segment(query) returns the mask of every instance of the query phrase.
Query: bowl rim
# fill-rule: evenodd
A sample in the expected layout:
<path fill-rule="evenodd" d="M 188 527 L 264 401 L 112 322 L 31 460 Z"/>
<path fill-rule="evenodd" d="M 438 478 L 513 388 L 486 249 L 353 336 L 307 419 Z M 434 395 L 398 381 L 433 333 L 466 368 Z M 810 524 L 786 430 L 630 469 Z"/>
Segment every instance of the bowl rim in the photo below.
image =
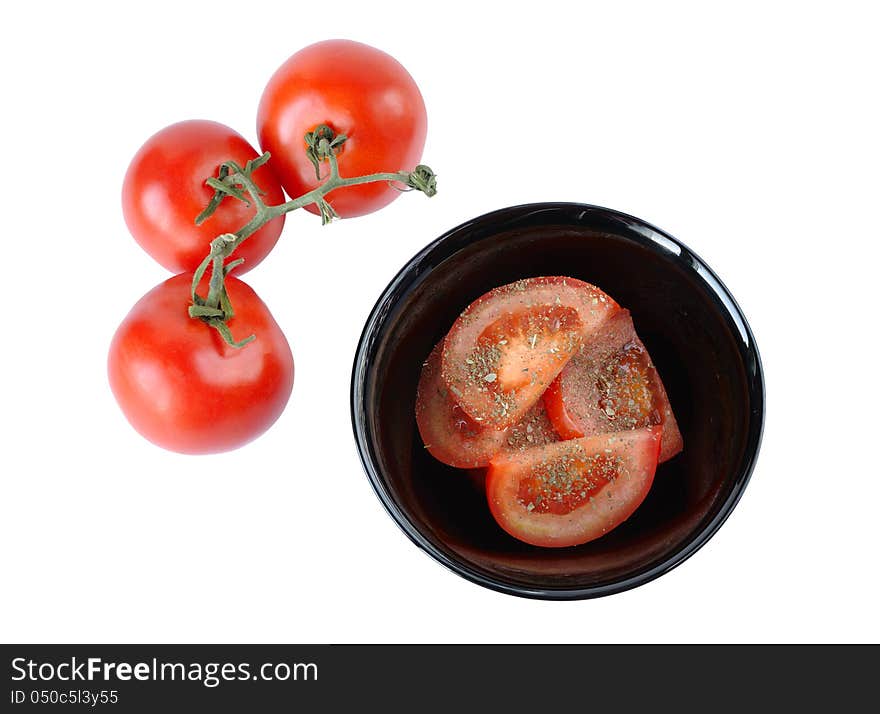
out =
<path fill-rule="evenodd" d="M 753 473 L 762 440 L 765 417 L 765 385 L 762 363 L 753 333 L 745 316 L 731 293 L 706 262 L 678 239 L 644 220 L 626 213 L 596 205 L 574 202 L 539 202 L 510 206 L 490 211 L 451 228 L 429 243 L 410 258 L 390 281 L 372 308 L 359 338 L 352 369 L 350 392 L 351 421 L 358 455 L 375 494 L 393 520 L 414 544 L 452 572 L 478 585 L 509 595 L 541 600 L 579 600 L 606 596 L 625 591 L 652 581 L 681 564 L 703 546 L 721 527 L 739 501 Z M 735 326 L 739 334 L 737 345 L 744 363 L 754 365 L 754 372 L 747 375 L 750 408 L 744 459 L 729 493 L 713 517 L 687 539 L 675 550 L 653 565 L 611 582 L 583 587 L 559 588 L 526 587 L 491 577 L 466 563 L 449 557 L 420 532 L 404 510 L 399 507 L 385 485 L 370 445 L 370 433 L 365 417 L 367 357 L 379 327 L 390 312 L 389 299 L 407 282 L 421 281 L 430 271 L 413 273 L 414 268 L 443 245 L 463 232 L 505 215 L 507 222 L 521 220 L 537 212 L 558 214 L 576 212 L 595 214 L 622 223 L 642 237 L 642 246 L 653 250 L 666 259 L 674 258 L 681 263 L 683 254 L 688 254 L 688 269 L 696 273 L 702 284 L 719 302 L 725 318 Z M 619 236 L 625 240 L 634 240 L 633 236 Z M 464 247 L 460 246 L 444 260 Z"/>

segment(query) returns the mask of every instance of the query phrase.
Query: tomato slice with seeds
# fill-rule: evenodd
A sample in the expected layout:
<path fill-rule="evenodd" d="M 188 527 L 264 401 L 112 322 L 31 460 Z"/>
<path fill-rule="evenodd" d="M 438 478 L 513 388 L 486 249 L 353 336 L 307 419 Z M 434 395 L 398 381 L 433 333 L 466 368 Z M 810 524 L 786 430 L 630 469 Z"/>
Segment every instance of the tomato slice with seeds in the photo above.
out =
<path fill-rule="evenodd" d="M 664 428 L 659 462 L 669 460 L 683 449 L 683 440 L 662 381 L 644 345 L 637 335 L 629 311 L 621 310 L 608 320 L 590 342 L 570 360 L 543 396 L 547 412 L 557 432 L 566 440 L 603 433 L 660 425 Z"/>
<path fill-rule="evenodd" d="M 650 489 L 658 461 L 662 428 L 656 427 L 618 432 L 552 443 L 544 446 L 505 453 L 492 460 L 486 475 L 486 490 L 489 507 L 498 524 L 510 535 L 529 544 L 545 547 L 564 547 L 582 544 L 600 537 L 630 517 L 643 501 Z"/>
<path fill-rule="evenodd" d="M 539 399 L 541 395 L 581 346 L 619 307 L 611 298 L 593 285 L 568 277 L 540 277 L 521 280 L 492 290 L 475 301 L 459 316 L 446 337 L 442 357 L 441 376 L 457 403 L 475 422 L 500 430 L 516 424 Z"/>
<path fill-rule="evenodd" d="M 458 468 L 477 469 L 487 466 L 491 458 L 501 451 L 510 451 L 559 441 L 559 437 L 548 416 L 543 401 L 539 400 L 518 423 L 506 430 L 497 430 L 481 426 L 467 415 L 454 400 L 440 377 L 440 358 L 442 342 L 433 349 L 424 365 L 417 390 L 416 421 L 426 449 L 436 458 L 444 463 Z"/>
<path fill-rule="evenodd" d="M 417 425 L 426 449 L 438 460 L 453 467 L 470 469 L 486 466 L 494 455 L 500 451 L 506 438 L 505 432 L 483 427 L 468 416 L 455 401 L 440 375 L 440 365 L 443 344 L 442 340 L 432 351 L 423 366 L 417 389 L 416 408 L 415 412 Z"/>

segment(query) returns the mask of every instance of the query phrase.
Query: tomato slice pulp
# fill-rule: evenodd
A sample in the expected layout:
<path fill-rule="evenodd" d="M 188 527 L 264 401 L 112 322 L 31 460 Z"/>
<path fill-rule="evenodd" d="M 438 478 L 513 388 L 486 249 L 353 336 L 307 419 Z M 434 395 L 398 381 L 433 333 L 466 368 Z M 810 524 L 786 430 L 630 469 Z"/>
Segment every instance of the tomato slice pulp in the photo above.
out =
<path fill-rule="evenodd" d="M 547 390 L 544 399 L 548 414 L 557 432 L 566 440 L 603 433 L 661 425 L 663 432 L 659 461 L 664 462 L 677 454 L 683 449 L 683 440 L 662 381 L 644 345 L 637 335 L 629 311 L 621 310 L 608 319 L 590 342 L 574 355 Z"/>
<path fill-rule="evenodd" d="M 435 458 L 450 466 L 467 469 L 477 469 L 487 466 L 492 457 L 502 451 L 512 451 L 516 449 L 547 444 L 560 439 L 547 415 L 543 402 L 539 400 L 523 417 L 519 422 L 504 431 L 482 426 L 467 415 L 457 403 L 440 377 L 440 357 L 443 345 L 442 341 L 432 351 L 424 364 L 417 389 L 416 410 L 416 422 L 425 447 Z"/>
<path fill-rule="evenodd" d="M 417 391 L 415 415 L 418 428 L 425 447 L 433 457 L 450 466 L 468 469 L 486 466 L 491 458 L 501 449 L 506 437 L 505 432 L 484 427 L 470 417 L 458 404 L 440 376 L 440 366 L 443 341 L 436 345 L 423 365 Z"/>
<path fill-rule="evenodd" d="M 502 452 L 509 452 L 546 445 L 561 440 L 559 436 L 547 414 L 543 400 L 540 400 L 524 415 L 522 419 L 505 432 L 505 438 L 502 444 Z"/>
<path fill-rule="evenodd" d="M 662 428 L 655 427 L 611 433 L 552 443 L 539 447 L 506 452 L 492 460 L 486 474 L 486 490 L 489 507 L 498 524 L 510 535 L 529 544 L 546 547 L 564 547 L 582 544 L 600 537 L 627 519 L 643 501 L 651 486 L 658 461 Z"/>
<path fill-rule="evenodd" d="M 476 423 L 499 430 L 508 428 L 519 421 L 537 402 L 547 387 L 565 366 L 568 361 L 619 307 L 611 298 L 593 285 L 568 277 L 541 277 L 521 280 L 492 290 L 474 301 L 456 320 L 445 339 L 441 363 L 441 376 L 459 406 Z"/>

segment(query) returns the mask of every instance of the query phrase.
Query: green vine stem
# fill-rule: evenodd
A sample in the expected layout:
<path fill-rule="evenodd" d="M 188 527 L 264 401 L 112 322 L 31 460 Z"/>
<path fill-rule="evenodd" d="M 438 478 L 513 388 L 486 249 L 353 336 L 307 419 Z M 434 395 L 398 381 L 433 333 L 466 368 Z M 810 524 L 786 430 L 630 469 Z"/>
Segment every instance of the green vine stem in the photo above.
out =
<path fill-rule="evenodd" d="M 230 160 L 221 164 L 216 177 L 211 177 L 205 182 L 216 191 L 207 207 L 195 220 L 200 224 L 214 213 L 224 199 L 229 198 L 244 201 L 255 208 L 255 215 L 237 232 L 220 234 L 210 242 L 210 251 L 195 272 L 192 283 L 189 316 L 202 320 L 217 331 L 229 345 L 240 349 L 254 339 L 254 334 L 238 342 L 233 338 L 226 322 L 235 315 L 225 285 L 225 278 L 233 268 L 242 263 L 242 258 L 225 263 L 242 242 L 271 220 L 289 212 L 314 203 L 318 208 L 324 225 L 339 217 L 325 197 L 333 190 L 344 187 L 377 182 L 399 183 L 406 187 L 400 190 L 417 190 L 430 197 L 436 194 L 436 176 L 430 168 L 420 164 L 412 171 L 385 172 L 353 177 L 342 177 L 340 173 L 336 154 L 346 139 L 345 135 L 337 134 L 326 125 L 321 125 L 305 136 L 306 152 L 320 179 L 320 166 L 325 161 L 329 163 L 329 174 L 322 184 L 301 196 L 278 205 L 267 205 L 262 198 L 264 193 L 255 182 L 252 173 L 270 159 L 269 151 L 242 167 Z M 212 270 L 206 298 L 198 294 L 198 288 L 209 266 Z"/>

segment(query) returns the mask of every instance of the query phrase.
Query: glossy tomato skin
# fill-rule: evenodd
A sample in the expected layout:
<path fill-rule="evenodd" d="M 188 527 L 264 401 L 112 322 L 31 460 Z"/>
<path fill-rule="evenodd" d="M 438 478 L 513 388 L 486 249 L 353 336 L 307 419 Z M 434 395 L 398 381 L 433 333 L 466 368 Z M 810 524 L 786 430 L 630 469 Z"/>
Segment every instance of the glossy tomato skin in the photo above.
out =
<path fill-rule="evenodd" d="M 148 139 L 131 161 L 124 180 L 122 196 L 125 221 L 136 241 L 161 265 L 175 273 L 195 270 L 210 250 L 210 241 L 219 234 L 235 232 L 247 223 L 255 210 L 238 199 L 226 198 L 212 216 L 197 227 L 194 220 L 208 204 L 215 191 L 205 184 L 206 178 L 216 175 L 221 162 L 232 160 L 242 166 L 259 155 L 243 137 L 229 127 L 213 121 L 190 120 L 168 126 Z M 258 265 L 276 244 L 284 224 L 284 217 L 280 216 L 263 226 L 236 249 L 235 256 L 246 261 L 233 272 L 240 275 Z M 253 177 L 258 186 L 265 191 L 264 201 L 269 204 L 284 203 L 285 197 L 270 162 L 255 170 Z"/>
<path fill-rule="evenodd" d="M 242 339 L 253 333 L 257 339 L 239 349 L 226 344 L 215 329 L 188 315 L 192 275 L 186 273 L 170 278 L 143 296 L 132 308 L 115 333 L 109 350 L 108 371 L 111 388 L 126 418 L 139 433 L 157 445 L 173 451 L 190 454 L 216 453 L 240 447 L 263 433 L 280 416 L 292 392 L 294 368 L 290 347 L 267 307 L 247 284 L 229 275 L 225 283 L 236 313 L 228 324 L 235 339 Z"/>
<path fill-rule="evenodd" d="M 388 54 L 367 45 L 347 40 L 328 40 L 306 47 L 289 58 L 272 76 L 261 97 L 257 121 L 258 136 L 261 147 L 272 154 L 272 162 L 284 188 L 291 197 L 302 195 L 318 185 L 314 167 L 306 157 L 304 135 L 322 123 L 348 137 L 338 156 L 341 175 L 350 177 L 380 172 L 411 171 L 420 162 L 427 132 L 427 116 L 423 99 L 415 82 L 403 66 Z M 326 199 L 342 218 L 367 214 L 386 206 L 399 195 L 399 191 L 385 183 L 374 183 L 334 190 Z M 318 212 L 312 204 L 307 210 Z"/>

